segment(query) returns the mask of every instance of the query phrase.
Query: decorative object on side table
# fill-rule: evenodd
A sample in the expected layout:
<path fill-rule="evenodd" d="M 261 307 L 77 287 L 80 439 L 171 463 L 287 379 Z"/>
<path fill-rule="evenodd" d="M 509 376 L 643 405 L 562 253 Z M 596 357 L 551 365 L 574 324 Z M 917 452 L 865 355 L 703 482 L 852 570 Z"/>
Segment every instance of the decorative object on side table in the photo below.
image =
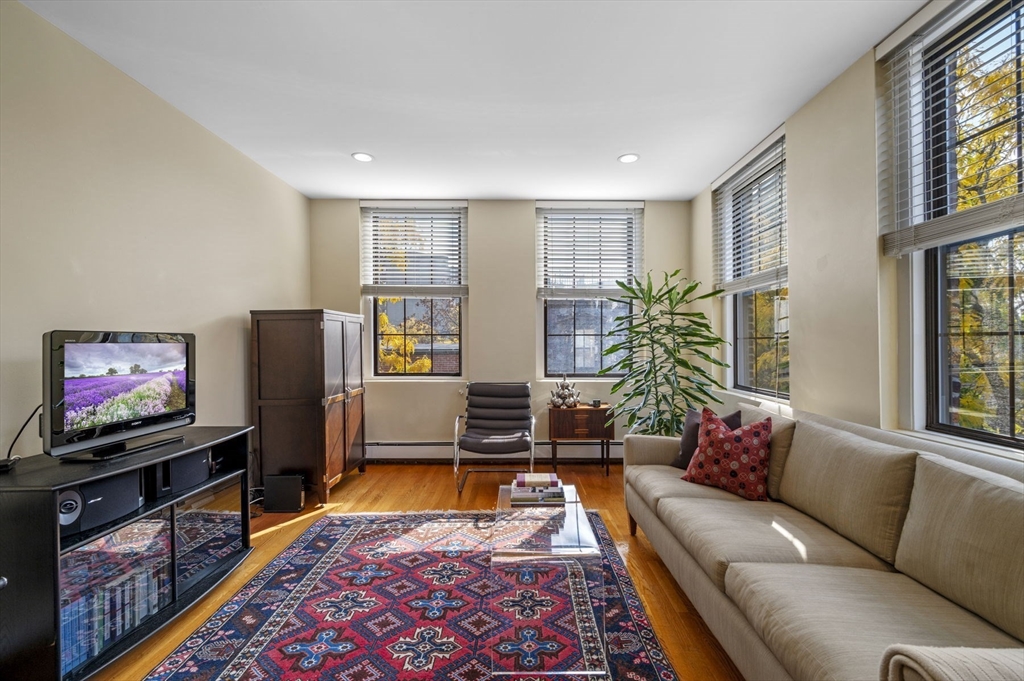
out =
<path fill-rule="evenodd" d="M 626 350 L 619 360 L 599 371 L 600 375 L 614 373 L 622 376 L 610 390 L 613 395 L 622 391 L 622 398 L 612 408 L 612 417 L 626 417 L 626 426 L 630 432 L 655 435 L 676 436 L 683 432 L 687 408 L 699 409 L 709 402 L 722 402 L 711 392 L 713 388 L 725 389 L 711 374 L 710 366 L 729 366 L 710 354 L 726 341 L 714 333 L 706 314 L 689 310 L 692 303 L 721 295 L 721 289 L 696 296 L 700 283 L 679 277 L 680 270 L 665 274 L 663 283 L 655 289 L 649 272 L 645 281 L 635 276 L 628 282 L 616 282 L 624 294 L 610 301 L 630 305 L 631 313 L 616 318 L 614 326 L 606 335 L 623 339 L 610 345 L 603 354 L 609 357 Z"/>
<path fill-rule="evenodd" d="M 570 384 L 567 380 L 567 376 L 563 374 L 562 380 L 556 383 L 556 390 L 551 391 L 552 398 L 551 405 L 558 408 L 573 408 L 580 404 L 581 391 L 575 389 L 575 383 Z"/>

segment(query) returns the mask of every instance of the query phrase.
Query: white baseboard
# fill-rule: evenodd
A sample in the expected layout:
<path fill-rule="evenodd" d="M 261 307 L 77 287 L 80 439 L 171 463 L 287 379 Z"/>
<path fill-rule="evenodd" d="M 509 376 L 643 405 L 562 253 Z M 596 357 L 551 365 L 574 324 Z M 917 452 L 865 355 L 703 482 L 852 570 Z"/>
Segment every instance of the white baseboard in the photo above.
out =
<path fill-rule="evenodd" d="M 393 443 L 367 443 L 366 448 L 367 459 L 380 461 L 393 460 L 451 461 L 453 454 L 452 445 L 442 444 Z M 559 460 L 600 460 L 600 448 L 598 444 L 569 444 L 562 442 L 559 446 Z M 526 452 L 521 455 L 495 456 L 480 455 L 464 451 L 460 455 L 461 461 L 476 460 L 484 460 L 495 463 L 501 459 L 526 458 Z M 536 445 L 535 458 L 536 462 L 550 461 L 551 455 L 550 445 Z M 612 443 L 609 455 L 613 461 L 622 461 L 622 444 Z"/>

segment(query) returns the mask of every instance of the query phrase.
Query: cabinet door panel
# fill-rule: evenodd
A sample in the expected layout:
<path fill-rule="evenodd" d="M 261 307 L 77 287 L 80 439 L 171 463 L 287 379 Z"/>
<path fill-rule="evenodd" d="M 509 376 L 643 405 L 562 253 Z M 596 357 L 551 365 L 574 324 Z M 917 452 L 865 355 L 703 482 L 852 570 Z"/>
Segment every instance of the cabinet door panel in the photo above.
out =
<path fill-rule="evenodd" d="M 333 484 L 345 471 L 346 448 L 345 435 L 345 414 L 346 406 L 345 401 L 340 400 L 328 404 L 325 409 L 325 430 L 327 461 L 327 473 L 328 485 Z"/>
<path fill-rule="evenodd" d="M 324 323 L 323 342 L 325 379 L 324 386 L 324 397 L 329 398 L 343 393 L 345 388 L 344 374 L 345 370 L 345 361 L 344 320 L 325 317 Z"/>
<path fill-rule="evenodd" d="M 263 319 L 258 321 L 254 332 L 258 334 L 259 390 L 259 400 L 320 398 L 320 383 L 317 378 L 318 368 L 317 342 L 320 331 L 317 324 L 311 319 Z"/>
<path fill-rule="evenodd" d="M 233 477 L 212 489 L 206 490 L 175 504 L 175 541 L 178 587 L 178 593 L 181 594 L 215 569 L 224 560 L 242 550 L 241 478 Z"/>
<path fill-rule="evenodd" d="M 345 387 L 351 390 L 363 387 L 362 354 L 363 326 L 362 322 L 355 320 L 345 320 L 345 360 L 346 368 Z"/>
<path fill-rule="evenodd" d="M 363 414 L 363 395 L 359 394 L 346 400 L 346 426 L 345 469 L 349 470 L 365 457 L 362 426 Z"/>
<path fill-rule="evenodd" d="M 571 438 L 575 437 L 574 431 L 575 425 L 575 421 L 572 410 L 553 408 L 549 410 L 549 437 L 554 438 Z"/>
<path fill-rule="evenodd" d="M 588 412 L 589 418 L 589 430 L 592 437 L 603 437 L 609 439 L 614 439 L 614 424 L 606 425 L 610 417 L 606 411 L 598 409 L 594 409 Z"/>
<path fill-rule="evenodd" d="M 170 510 L 165 509 L 65 553 L 60 557 L 60 631 L 61 670 L 64 675 L 89 662 L 169 604 L 172 596 L 171 537 Z"/>
<path fill-rule="evenodd" d="M 317 485 L 321 481 L 318 469 L 322 470 L 322 462 L 318 468 L 316 460 L 317 453 L 315 443 L 321 405 L 312 406 L 266 405 L 259 407 L 260 421 L 259 444 L 263 475 L 302 474 L 306 485 Z"/>

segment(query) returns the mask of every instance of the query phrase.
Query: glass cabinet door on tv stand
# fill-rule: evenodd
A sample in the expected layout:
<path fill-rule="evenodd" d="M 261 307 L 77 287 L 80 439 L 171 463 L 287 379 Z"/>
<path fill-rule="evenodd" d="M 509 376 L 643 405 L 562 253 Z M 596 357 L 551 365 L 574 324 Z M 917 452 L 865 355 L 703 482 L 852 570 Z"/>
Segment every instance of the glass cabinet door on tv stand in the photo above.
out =
<path fill-rule="evenodd" d="M 248 506 L 248 428 L 192 427 L 181 429 L 186 440 L 118 460 L 96 464 L 67 464 L 43 455 L 22 460 L 14 473 L 0 477 L 0 576 L 8 581 L 0 591 L 0 679 L 77 681 L 86 679 L 151 635 L 220 583 L 250 552 Z M 94 527 L 72 534 L 61 530 L 61 495 L 113 479 L 142 487 L 139 508 Z M 210 462 L 208 478 L 163 493 L 143 484 L 152 469 L 188 455 Z"/>

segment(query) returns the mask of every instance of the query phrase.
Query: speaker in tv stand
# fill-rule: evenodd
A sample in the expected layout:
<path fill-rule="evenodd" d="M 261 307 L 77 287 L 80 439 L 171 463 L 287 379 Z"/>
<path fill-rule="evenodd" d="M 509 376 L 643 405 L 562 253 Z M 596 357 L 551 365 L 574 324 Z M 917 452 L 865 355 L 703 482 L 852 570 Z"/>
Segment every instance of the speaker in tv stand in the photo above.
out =
<path fill-rule="evenodd" d="M 184 439 L 109 461 L 64 465 L 49 456 L 29 456 L 0 480 L 0 678 L 27 681 L 83 681 L 168 624 L 227 577 L 251 553 L 248 502 L 249 427 L 215 427 L 189 426 L 176 431 Z M 94 498 L 98 510 L 73 508 L 75 496 L 85 503 Z M 204 537 L 202 542 L 178 543 L 178 537 Z"/>

